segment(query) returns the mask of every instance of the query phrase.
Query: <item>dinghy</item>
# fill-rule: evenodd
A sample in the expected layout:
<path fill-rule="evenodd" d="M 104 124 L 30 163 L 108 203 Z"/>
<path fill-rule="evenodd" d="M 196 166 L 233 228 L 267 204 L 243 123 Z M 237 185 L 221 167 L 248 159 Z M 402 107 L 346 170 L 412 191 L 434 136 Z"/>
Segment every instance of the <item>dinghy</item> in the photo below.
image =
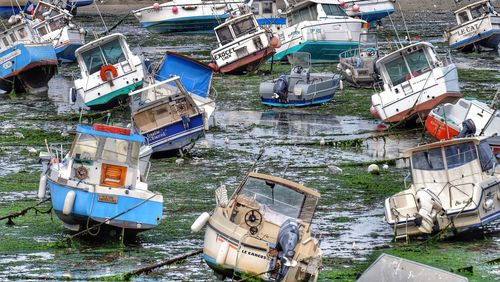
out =
<path fill-rule="evenodd" d="M 395 238 L 407 238 L 412 235 L 429 234 L 446 229 L 455 231 L 482 226 L 500 218 L 500 168 L 489 144 L 487 138 L 473 137 L 469 138 L 460 138 L 433 143 L 410 149 L 404 155 L 410 159 L 411 177 L 411 183 L 409 188 L 398 193 L 385 200 L 385 221 L 393 227 Z"/>
<path fill-rule="evenodd" d="M 238 5 L 244 5 L 244 1 L 240 0 L 172 0 L 161 4 L 155 3 L 151 6 L 136 10 L 132 12 L 142 25 L 151 32 L 158 33 L 185 32 L 211 31 L 218 25 L 226 20 L 229 16 L 231 10 L 237 10 Z"/>
<path fill-rule="evenodd" d="M 312 62 L 314 63 L 338 61 L 339 54 L 347 50 L 357 48 L 361 34 L 367 32 L 368 27 L 368 23 L 360 19 L 350 18 L 340 6 L 331 1 L 325 0 L 305 0 L 288 7 L 285 13 L 287 23 L 287 27 L 283 28 L 275 28 L 272 33 L 278 35 L 281 45 L 276 51 L 275 60 L 280 60 L 285 59 L 287 55 L 297 52 L 306 52 L 311 54 Z"/>
<path fill-rule="evenodd" d="M 246 13 L 240 16 L 237 16 L 216 27 L 215 31 L 219 47 L 210 53 L 218 71 L 225 74 L 244 74 L 254 72 L 270 57 L 274 54 L 276 48 L 279 44 L 279 40 L 263 28 L 258 25 L 254 15 L 251 13 Z"/>
<path fill-rule="evenodd" d="M 311 224 L 320 194 L 316 191 L 297 183 L 269 175 L 257 173 L 249 173 L 229 200 L 224 185 L 216 190 L 216 199 L 217 205 L 212 214 L 204 213 L 194 222 L 191 228 L 194 233 L 206 225 L 203 253 L 203 258 L 220 278 L 240 279 L 246 277 L 267 281 L 317 281 L 322 261 L 322 254 L 318 239 L 312 235 Z"/>
<path fill-rule="evenodd" d="M 344 7 L 348 16 L 353 17 L 358 17 L 370 23 L 370 25 L 381 25 L 381 20 L 391 14 L 395 12 L 394 2 L 397 0 L 347 0 L 338 2 L 343 2 Z"/>
<path fill-rule="evenodd" d="M 24 20 L 20 14 L 9 20 L 13 25 L 8 29 L 0 33 L 0 89 L 6 92 L 10 92 L 13 90 L 18 93 L 22 93 L 26 92 L 33 93 L 46 93 L 48 90 L 48 82 L 57 71 L 57 58 L 52 43 L 45 43 L 38 37 L 28 21 Z"/>
<path fill-rule="evenodd" d="M 341 79 L 340 75 L 330 73 L 311 73 L 311 58 L 309 53 L 295 53 L 288 56 L 292 69 L 289 75 L 284 74 L 274 80 L 261 82 L 259 91 L 261 98 L 261 102 L 265 105 L 283 107 L 298 107 L 314 105 L 326 103 L 332 100 L 336 91 L 340 87 Z"/>
<path fill-rule="evenodd" d="M 131 52 L 127 43 L 124 35 L 117 33 L 102 37 L 84 45 L 76 50 L 75 53 L 82 77 L 74 80 L 75 86 L 73 93 L 78 94 L 71 97 L 72 102 L 77 101 L 76 96 L 79 96 L 84 105 L 92 109 L 108 109 L 121 104 L 125 102 L 129 93 L 142 87 L 145 74 L 143 64 L 141 58 Z"/>
<path fill-rule="evenodd" d="M 469 51 L 478 50 L 482 47 L 494 49 L 498 50 L 500 42 L 500 16 L 492 4 L 490 0 L 482 0 L 466 6 L 454 12 L 458 25 L 445 32 L 445 40 L 449 42 L 450 47 L 466 52 Z"/>
<path fill-rule="evenodd" d="M 457 69 L 448 57 L 438 57 L 433 45 L 426 42 L 418 42 L 402 48 L 383 57 L 376 62 L 376 67 L 380 73 L 382 79 L 381 88 L 376 85 L 377 93 L 371 96 L 372 104 L 371 110 L 372 115 L 386 123 L 394 123 L 411 120 L 417 118 L 423 121 L 431 110 L 440 104 L 454 102 L 461 98 Z"/>
<path fill-rule="evenodd" d="M 163 198 L 161 194 L 149 191 L 144 171 L 140 169 L 146 167 L 139 161 L 139 150 L 145 139 L 140 135 L 133 133 L 131 129 L 99 124 L 92 126 L 78 125 L 76 137 L 70 150 L 63 158 L 63 153 L 59 152 L 47 162 L 48 167 L 41 177 L 39 192 L 39 196 L 44 197 L 46 186 L 49 190 L 53 209 L 65 227 L 73 231 L 82 231 L 96 224 L 100 227 L 89 230 L 90 234 L 99 234 L 105 236 L 116 234 L 119 230 L 130 236 L 157 226 L 162 218 L 163 208 Z M 49 152 L 48 156 L 54 156 L 54 152 Z"/>

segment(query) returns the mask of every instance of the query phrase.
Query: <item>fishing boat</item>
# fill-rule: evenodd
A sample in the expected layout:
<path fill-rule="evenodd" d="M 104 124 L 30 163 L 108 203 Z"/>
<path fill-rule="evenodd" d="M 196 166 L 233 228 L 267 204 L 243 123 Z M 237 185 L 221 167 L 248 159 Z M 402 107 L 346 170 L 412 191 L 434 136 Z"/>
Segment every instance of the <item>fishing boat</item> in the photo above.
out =
<path fill-rule="evenodd" d="M 442 140 L 450 139 L 458 136 L 461 137 L 478 135 L 481 136 L 491 136 L 500 133 L 500 112 L 496 109 L 491 108 L 490 106 L 483 102 L 476 100 L 460 99 L 454 104 L 448 103 L 438 106 L 431 111 L 425 122 L 427 132 L 437 139 Z"/>
<path fill-rule="evenodd" d="M 346 0 L 340 1 L 342 5 L 346 11 L 347 15 L 351 17 L 357 17 L 362 19 L 366 21 L 372 25 L 381 25 L 381 20 L 391 14 L 395 12 L 394 2 L 397 0 Z"/>
<path fill-rule="evenodd" d="M 93 109 L 108 109 L 123 103 L 128 97 L 129 93 L 142 87 L 145 74 L 143 63 L 140 57 L 131 52 L 127 43 L 124 35 L 117 33 L 105 36 L 86 44 L 75 51 L 76 58 L 81 72 L 81 78 L 75 79 L 75 84 L 74 91 L 77 95 L 71 96 L 72 102 L 76 102 L 76 96 L 80 97 L 86 107 Z"/>
<path fill-rule="evenodd" d="M 211 52 L 211 55 L 217 70 L 225 74 L 244 74 L 254 72 L 270 57 L 275 53 L 275 47 L 279 47 L 279 40 L 263 28 L 259 26 L 253 13 L 247 13 L 240 16 L 235 17 L 214 28 L 219 46 L 219 47 Z"/>
<path fill-rule="evenodd" d="M 75 53 L 76 49 L 84 45 L 85 41 L 85 31 L 83 28 L 79 28 L 76 24 L 72 22 L 73 15 L 68 12 L 68 11 L 57 6 L 46 2 L 40 1 L 32 14 L 32 24 L 33 28 L 38 34 L 43 41 L 49 42 L 53 43 L 58 60 L 65 63 L 73 62 L 76 60 Z"/>
<path fill-rule="evenodd" d="M 128 128 L 99 124 L 95 124 L 91 126 L 79 125 L 76 130 L 76 136 L 70 151 L 65 155 L 61 152 L 49 152 L 48 156 L 53 156 L 48 163 L 48 167 L 41 177 L 39 191 L 39 197 L 45 196 L 47 186 L 49 190 L 53 209 L 66 228 L 73 231 L 82 231 L 95 225 L 99 226 L 88 230 L 90 234 L 109 236 L 121 231 L 128 235 L 134 235 L 142 231 L 148 230 L 157 226 L 162 218 L 163 210 L 163 195 L 150 191 L 142 170 L 139 158 L 140 147 L 145 141 L 144 137 L 133 132 Z"/>
<path fill-rule="evenodd" d="M 34 1 L 26 0 L 15 0 L 17 1 L 9 0 L 0 0 L 0 17 L 9 17 L 13 15 L 19 14 L 20 11 L 23 11 L 32 14 L 31 13 L 39 1 L 33 0 Z M 93 4 L 95 2 L 92 0 L 76 0 L 72 1 L 54 0 L 50 0 L 47 2 L 56 3 L 60 3 L 64 5 L 61 7 L 74 13 L 76 12 L 76 8 L 79 7 Z"/>
<path fill-rule="evenodd" d="M 403 121 L 410 121 L 417 117 L 423 122 L 429 112 L 438 105 L 444 103 L 451 103 L 457 101 L 461 96 L 456 65 L 452 63 L 450 58 L 438 56 L 433 45 L 426 42 L 417 42 L 404 47 L 383 57 L 376 62 L 376 67 L 380 73 L 382 80 L 376 87 L 377 93 L 371 96 L 372 103 L 371 112 L 374 117 L 386 123 L 395 123 Z"/>
<path fill-rule="evenodd" d="M 458 231 L 482 226 L 500 218 L 500 168 L 486 138 L 471 137 L 469 138 L 459 138 L 437 142 L 413 148 L 405 152 L 405 157 L 410 158 L 411 170 L 411 183 L 409 188 L 398 193 L 385 200 L 385 219 L 394 229 L 395 238 L 408 238 L 408 236 L 433 233 L 447 229 L 454 231 Z"/>
<path fill-rule="evenodd" d="M 254 0 L 250 2 L 252 12 L 256 17 L 257 21 L 259 25 L 267 26 L 278 25 L 285 26 L 286 22 L 285 18 L 280 15 L 279 11 L 285 9 L 285 5 L 284 1 L 274 0 Z"/>
<path fill-rule="evenodd" d="M 298 52 L 289 55 L 289 61 L 292 68 L 289 75 L 284 74 L 276 79 L 262 82 L 259 91 L 261 98 L 261 102 L 265 105 L 269 106 L 288 107 L 298 107 L 314 105 L 326 103 L 332 100 L 336 91 L 340 87 L 341 81 L 341 76 L 333 73 L 311 73 L 311 58 L 309 53 Z"/>
<path fill-rule="evenodd" d="M 449 42 L 450 47 L 466 52 L 469 51 L 478 50 L 482 47 L 494 49 L 498 50 L 500 42 L 500 16 L 497 12 L 492 4 L 490 0 L 481 0 L 457 10 L 454 13 L 458 25 L 445 32 L 445 40 Z"/>
<path fill-rule="evenodd" d="M 350 49 L 354 49 L 358 47 L 361 34 L 367 32 L 368 28 L 368 23 L 360 19 L 350 18 L 339 5 L 327 0 L 305 0 L 288 7 L 285 13 L 287 25 L 285 28 L 275 28 L 273 33 L 279 36 L 281 46 L 275 51 L 274 60 L 280 60 L 285 59 L 287 55 L 297 52 L 306 52 L 311 54 L 312 62 L 314 63 L 338 61 L 340 53 Z"/>
<path fill-rule="evenodd" d="M 244 5 L 244 0 L 172 0 L 161 4 L 155 3 L 151 6 L 136 10 L 132 12 L 142 25 L 151 32 L 156 33 L 187 32 L 211 31 L 230 16 L 230 10 L 238 10 L 238 5 Z"/>
<path fill-rule="evenodd" d="M 320 194 L 312 189 L 291 181 L 269 175 L 252 172 L 245 178 L 228 201 L 227 190 L 222 186 L 216 190 L 216 199 L 217 205 L 212 214 L 204 212 L 191 226 L 192 232 L 198 232 L 206 224 L 203 252 L 203 258 L 208 265 L 222 280 L 226 277 L 236 279 L 243 277 L 249 277 L 266 281 L 317 281 L 322 261 L 322 254 L 319 241 L 312 235 L 311 224 Z"/>
<path fill-rule="evenodd" d="M 18 93 L 22 93 L 26 92 L 33 93 L 40 93 L 47 92 L 48 88 L 48 82 L 57 71 L 57 58 L 52 43 L 44 43 L 33 30 L 30 24 L 19 15 L 11 21 L 13 25 L 8 29 L 0 33 L 0 67 L 0 89 L 6 92 L 10 92 L 13 90 Z"/>
<path fill-rule="evenodd" d="M 363 87 L 372 88 L 374 84 L 380 81 L 378 73 L 375 65 L 376 61 L 380 58 L 380 54 L 378 46 L 377 33 L 367 33 L 361 35 L 360 38 L 359 47 L 354 49 L 347 50 L 339 55 L 339 61 L 338 68 L 342 73 L 342 77 L 348 82 L 356 87 Z"/>

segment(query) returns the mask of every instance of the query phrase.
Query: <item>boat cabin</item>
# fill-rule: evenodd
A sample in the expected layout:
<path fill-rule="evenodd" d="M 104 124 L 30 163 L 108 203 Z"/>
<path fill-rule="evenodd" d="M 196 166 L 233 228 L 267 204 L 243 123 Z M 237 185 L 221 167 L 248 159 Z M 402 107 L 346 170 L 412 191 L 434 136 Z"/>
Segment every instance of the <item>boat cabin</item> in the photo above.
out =
<path fill-rule="evenodd" d="M 0 35 L 0 53 L 10 48 L 17 43 L 23 43 L 25 44 L 34 43 L 34 41 L 38 41 L 38 37 L 35 36 L 31 27 L 28 22 L 21 22 L 21 23 L 13 26 L 7 30 L 3 31 Z M 6 63 L 6 61 L 1 63 Z"/>
<path fill-rule="evenodd" d="M 493 6 L 489 0 L 483 0 L 466 6 L 454 12 L 455 14 L 458 25 L 462 25 L 463 24 L 483 17 L 490 14 L 498 15 Z"/>
<path fill-rule="evenodd" d="M 133 133 L 131 129 L 98 124 L 91 126 L 77 126 L 77 133 L 69 153 L 70 165 L 72 168 L 69 178 L 78 181 L 82 181 L 88 184 L 97 185 L 113 188 L 135 188 L 136 181 L 139 177 L 139 153 L 141 145 L 145 141 L 143 136 Z"/>
<path fill-rule="evenodd" d="M 313 21 L 325 19 L 330 18 L 347 18 L 348 16 L 342 7 L 337 4 L 331 4 L 332 1 L 324 0 L 307 0 L 294 5 L 292 9 L 286 12 L 286 16 L 287 24 L 289 27 L 304 21 Z"/>
<path fill-rule="evenodd" d="M 224 23 L 218 26 L 214 29 L 216 34 L 219 45 L 221 47 L 230 43 L 236 40 L 236 39 L 244 37 L 257 31 L 259 27 L 254 15 L 252 13 L 248 13 L 248 14 L 235 18 Z M 255 39 L 259 40 L 258 38 Z M 262 43 L 259 44 L 262 45 Z"/>

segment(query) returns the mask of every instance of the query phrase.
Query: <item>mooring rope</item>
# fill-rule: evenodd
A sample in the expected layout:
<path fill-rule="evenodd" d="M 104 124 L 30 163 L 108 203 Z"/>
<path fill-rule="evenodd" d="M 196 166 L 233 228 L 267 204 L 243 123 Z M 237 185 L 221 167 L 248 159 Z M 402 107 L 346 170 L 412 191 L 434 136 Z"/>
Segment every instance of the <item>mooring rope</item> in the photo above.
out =
<path fill-rule="evenodd" d="M 51 212 L 52 208 L 52 206 L 46 211 L 42 211 L 37 208 L 39 206 L 44 203 L 52 199 L 50 197 L 46 199 L 37 203 L 37 204 L 26 208 L 20 211 L 1 217 L 0 216 L 0 221 L 3 220 L 7 219 L 9 221 L 6 223 L 10 224 L 14 224 L 13 223 L 12 219 L 18 217 L 23 216 L 29 211 L 33 209 L 34 210 L 38 213 L 47 214 Z"/>

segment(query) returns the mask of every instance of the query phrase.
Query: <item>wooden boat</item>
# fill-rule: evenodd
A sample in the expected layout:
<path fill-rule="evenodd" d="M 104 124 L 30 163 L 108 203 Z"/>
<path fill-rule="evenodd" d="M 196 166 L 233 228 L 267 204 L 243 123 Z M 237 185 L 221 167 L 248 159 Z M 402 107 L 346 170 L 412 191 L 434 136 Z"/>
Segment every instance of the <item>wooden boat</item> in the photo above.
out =
<path fill-rule="evenodd" d="M 275 53 L 275 47 L 279 45 L 279 40 L 263 28 L 259 26 L 253 13 L 247 13 L 228 20 L 214 29 L 219 45 L 219 47 L 210 53 L 218 71 L 225 74 L 244 74 L 256 71 L 260 66 L 264 62 Z"/>
<path fill-rule="evenodd" d="M 145 176 L 141 171 L 139 156 L 140 148 L 145 140 L 141 135 L 133 133 L 131 129 L 99 124 L 92 126 L 78 126 L 76 137 L 70 150 L 64 157 L 62 152 L 57 153 L 55 158 L 51 158 L 48 162 L 48 169 L 41 176 L 39 191 L 39 196 L 44 196 L 46 187 L 50 189 L 52 206 L 56 214 L 63 223 L 65 227 L 73 231 L 80 231 L 95 225 L 101 224 L 99 228 L 90 230 L 90 234 L 100 233 L 105 236 L 115 234 L 118 230 L 130 235 L 153 228 L 159 224 L 163 213 L 163 198 L 161 194 L 149 191 Z"/>
<path fill-rule="evenodd" d="M 487 138 L 472 137 L 470 138 L 460 138 L 437 142 L 410 149 L 404 155 L 410 159 L 411 167 L 411 182 L 410 187 L 390 197 L 385 200 L 385 221 L 393 227 L 396 238 L 406 238 L 411 235 L 430 234 L 446 229 L 457 231 L 470 228 L 480 227 L 500 218 L 500 168 L 489 144 Z"/>
<path fill-rule="evenodd" d="M 344 2 L 347 15 L 351 17 L 358 17 L 366 21 L 372 25 L 381 25 L 381 20 L 391 14 L 395 12 L 394 2 L 397 0 L 346 0 L 342 2 Z"/>
<path fill-rule="evenodd" d="M 298 107 L 314 105 L 326 103 L 332 100 L 336 91 L 340 87 L 341 81 L 341 76 L 331 73 L 311 73 L 311 61 L 310 54 L 306 53 L 295 53 L 288 56 L 292 69 L 289 75 L 281 75 L 278 79 L 261 82 L 259 92 L 261 97 L 261 101 L 264 105 L 284 107 Z"/>
<path fill-rule="evenodd" d="M 19 15 L 14 17 L 11 22 L 13 25 L 8 29 L 0 33 L 0 89 L 6 92 L 10 92 L 14 90 L 18 93 L 22 93 L 26 92 L 33 93 L 43 93 L 48 91 L 48 82 L 57 71 L 57 58 L 52 43 L 46 43 L 40 40 L 28 22 Z"/>
<path fill-rule="evenodd" d="M 131 52 L 127 43 L 124 35 L 117 33 L 99 38 L 86 44 L 75 51 L 75 53 L 82 77 L 74 80 L 76 93 L 85 106 L 91 109 L 108 109 L 123 103 L 127 100 L 129 93 L 142 87 L 145 74 L 143 63 L 140 57 Z"/>
<path fill-rule="evenodd" d="M 433 45 L 426 42 L 418 42 L 402 48 L 383 57 L 376 62 L 376 67 L 380 73 L 382 80 L 382 88 L 376 85 L 377 93 L 372 96 L 372 106 L 370 110 L 373 116 L 387 123 L 394 123 L 419 118 L 424 121 L 430 111 L 439 104 L 457 101 L 461 96 L 456 66 L 446 57 L 438 57 Z"/>
<path fill-rule="evenodd" d="M 217 206 L 211 215 L 207 213 L 202 214 L 193 224 L 191 228 L 194 233 L 206 225 L 203 253 L 204 260 L 220 278 L 226 277 L 236 279 L 243 277 L 250 277 L 267 281 L 317 281 L 322 260 L 322 254 L 318 240 L 312 235 L 311 224 L 320 194 L 316 191 L 297 183 L 273 176 L 257 173 L 250 173 L 243 181 L 229 200 L 224 185 L 216 191 Z"/>
<path fill-rule="evenodd" d="M 500 41 L 500 16 L 497 12 L 492 4 L 490 0 L 481 0 L 459 9 L 454 12 L 458 25 L 445 32 L 445 38 L 449 43 L 450 47 L 465 51 L 477 50 L 481 47 L 496 49 L 496 51 L 499 47 Z"/>

